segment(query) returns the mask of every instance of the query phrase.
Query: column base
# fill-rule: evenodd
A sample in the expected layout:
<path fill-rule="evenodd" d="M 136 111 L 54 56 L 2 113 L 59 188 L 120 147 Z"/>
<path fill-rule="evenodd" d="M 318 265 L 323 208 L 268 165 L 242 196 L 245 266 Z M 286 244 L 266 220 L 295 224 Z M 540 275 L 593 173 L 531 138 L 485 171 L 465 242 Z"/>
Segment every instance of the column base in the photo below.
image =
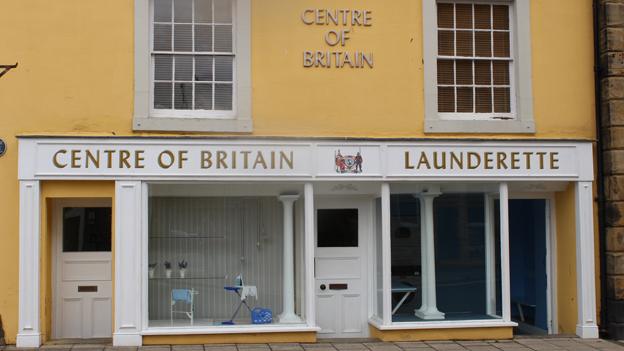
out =
<path fill-rule="evenodd" d="M 278 322 L 281 324 L 298 324 L 303 323 L 302 319 L 298 316 L 293 313 L 284 313 L 279 316 L 278 317 Z"/>
<path fill-rule="evenodd" d="M 16 340 L 16 347 L 21 348 L 37 348 L 41 346 L 41 334 L 39 333 L 30 333 L 28 334 L 18 334 Z"/>
<path fill-rule="evenodd" d="M 444 319 L 446 315 L 435 308 L 428 308 L 424 310 L 422 309 L 415 310 L 415 316 L 421 319 L 425 320 L 429 320 Z"/>
<path fill-rule="evenodd" d="M 122 346 L 135 347 L 142 346 L 142 335 L 138 333 L 113 333 L 113 346 Z"/>
<path fill-rule="evenodd" d="M 577 325 L 576 328 L 576 335 L 583 339 L 595 339 L 599 338 L 599 330 L 597 326 L 598 325 L 592 324 L 594 325 Z"/>

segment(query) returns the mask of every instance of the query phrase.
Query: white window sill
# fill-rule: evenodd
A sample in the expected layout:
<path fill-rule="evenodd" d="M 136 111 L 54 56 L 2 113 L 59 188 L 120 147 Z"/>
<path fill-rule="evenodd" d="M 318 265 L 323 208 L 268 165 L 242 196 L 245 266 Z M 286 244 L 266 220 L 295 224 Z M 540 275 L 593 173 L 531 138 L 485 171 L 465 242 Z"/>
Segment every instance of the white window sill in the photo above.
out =
<path fill-rule="evenodd" d="M 531 134 L 535 133 L 535 125 L 533 121 L 521 120 L 440 120 L 442 119 L 434 120 L 425 120 L 425 133 L 458 133 L 485 134 L 498 133 L 521 134 Z"/>
<path fill-rule="evenodd" d="M 405 330 L 428 329 L 440 329 L 463 328 L 485 328 L 508 327 L 516 327 L 518 323 L 512 322 L 508 322 L 501 320 L 473 320 L 451 321 L 439 321 L 417 322 L 394 322 L 389 325 L 384 325 L 376 318 L 369 319 L 369 324 L 380 330 Z"/>
<path fill-rule="evenodd" d="M 187 132 L 221 132 L 250 133 L 253 129 L 253 124 L 251 118 L 232 118 L 228 119 L 220 118 L 192 118 L 170 117 L 134 117 L 133 128 L 136 131 L 164 131 Z"/>
<path fill-rule="evenodd" d="M 306 324 L 290 324 L 286 325 L 274 324 L 269 325 L 242 325 L 222 326 L 200 327 L 190 327 L 186 328 L 182 327 L 155 327 L 144 329 L 141 334 L 144 335 L 190 335 L 213 334 L 233 334 L 256 333 L 274 333 L 297 332 L 316 332 L 320 331 L 320 327 L 311 327 Z"/>

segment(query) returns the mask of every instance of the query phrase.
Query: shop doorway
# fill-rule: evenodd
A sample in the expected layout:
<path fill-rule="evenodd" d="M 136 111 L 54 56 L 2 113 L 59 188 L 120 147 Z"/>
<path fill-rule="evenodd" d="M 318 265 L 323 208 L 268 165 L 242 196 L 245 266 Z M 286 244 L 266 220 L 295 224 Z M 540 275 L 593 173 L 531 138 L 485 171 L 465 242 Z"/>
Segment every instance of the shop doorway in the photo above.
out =
<path fill-rule="evenodd" d="M 315 284 L 317 325 L 322 329 L 317 336 L 321 338 L 364 338 L 369 336 L 368 323 L 368 283 L 367 254 L 369 237 L 372 226 L 369 221 L 373 219 L 371 201 L 355 199 L 351 200 L 342 198 L 337 199 L 317 201 L 316 212 L 315 263 Z"/>
<path fill-rule="evenodd" d="M 512 320 L 518 323 L 517 334 L 547 334 L 551 331 L 550 274 L 550 256 L 549 252 L 550 242 L 550 229 L 549 201 L 545 199 L 510 199 L 509 204 L 510 290 L 511 312 Z"/>
<path fill-rule="evenodd" d="M 53 309 L 52 334 L 54 339 L 77 339 L 110 338 L 112 334 L 112 213 L 110 200 L 97 201 L 60 201 L 55 203 L 53 222 L 54 227 L 53 240 L 53 268 L 52 272 L 53 292 Z"/>

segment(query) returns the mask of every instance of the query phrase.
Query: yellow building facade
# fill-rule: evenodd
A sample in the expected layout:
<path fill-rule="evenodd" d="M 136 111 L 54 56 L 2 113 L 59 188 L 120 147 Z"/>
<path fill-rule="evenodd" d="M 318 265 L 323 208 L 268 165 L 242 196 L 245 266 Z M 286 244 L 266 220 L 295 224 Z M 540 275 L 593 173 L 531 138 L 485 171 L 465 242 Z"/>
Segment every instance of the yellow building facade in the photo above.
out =
<path fill-rule="evenodd" d="M 575 333 L 582 337 L 597 337 L 599 271 L 593 197 L 595 121 L 592 3 L 588 0 L 394 1 L 227 0 L 41 1 L 7 0 L 0 14 L 0 64 L 19 64 L 0 78 L 0 137 L 7 145 L 0 159 L 0 183 L 4 193 L 0 214 L 0 315 L 7 342 L 30 347 L 55 339 L 110 337 L 115 345 L 216 342 L 313 341 L 322 338 L 377 338 L 385 340 L 512 338 L 514 328 L 535 333 Z"/>

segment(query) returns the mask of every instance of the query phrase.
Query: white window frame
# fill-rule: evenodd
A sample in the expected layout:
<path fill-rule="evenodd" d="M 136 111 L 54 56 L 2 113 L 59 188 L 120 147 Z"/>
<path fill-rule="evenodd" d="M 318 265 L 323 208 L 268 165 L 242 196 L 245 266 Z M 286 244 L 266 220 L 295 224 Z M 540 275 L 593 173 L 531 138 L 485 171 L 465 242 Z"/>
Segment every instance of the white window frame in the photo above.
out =
<path fill-rule="evenodd" d="M 535 132 L 533 114 L 531 54 L 530 35 L 530 0 L 422 0 L 423 10 L 423 39 L 425 102 L 425 133 L 520 133 L 529 134 Z M 510 51 L 512 59 L 510 67 L 511 114 L 471 113 L 438 113 L 437 78 L 438 43 L 437 2 L 460 3 L 505 4 L 510 6 Z M 501 116 L 511 119 L 495 119 Z"/>
<path fill-rule="evenodd" d="M 135 0 L 135 84 L 133 129 L 139 131 L 180 131 L 203 132 L 251 132 L 253 128 L 252 118 L 251 95 L 251 0 L 233 0 L 233 44 L 234 54 L 232 111 L 201 111 L 193 110 L 187 111 L 159 110 L 153 109 L 153 85 L 152 44 L 152 7 L 153 0 Z"/>

